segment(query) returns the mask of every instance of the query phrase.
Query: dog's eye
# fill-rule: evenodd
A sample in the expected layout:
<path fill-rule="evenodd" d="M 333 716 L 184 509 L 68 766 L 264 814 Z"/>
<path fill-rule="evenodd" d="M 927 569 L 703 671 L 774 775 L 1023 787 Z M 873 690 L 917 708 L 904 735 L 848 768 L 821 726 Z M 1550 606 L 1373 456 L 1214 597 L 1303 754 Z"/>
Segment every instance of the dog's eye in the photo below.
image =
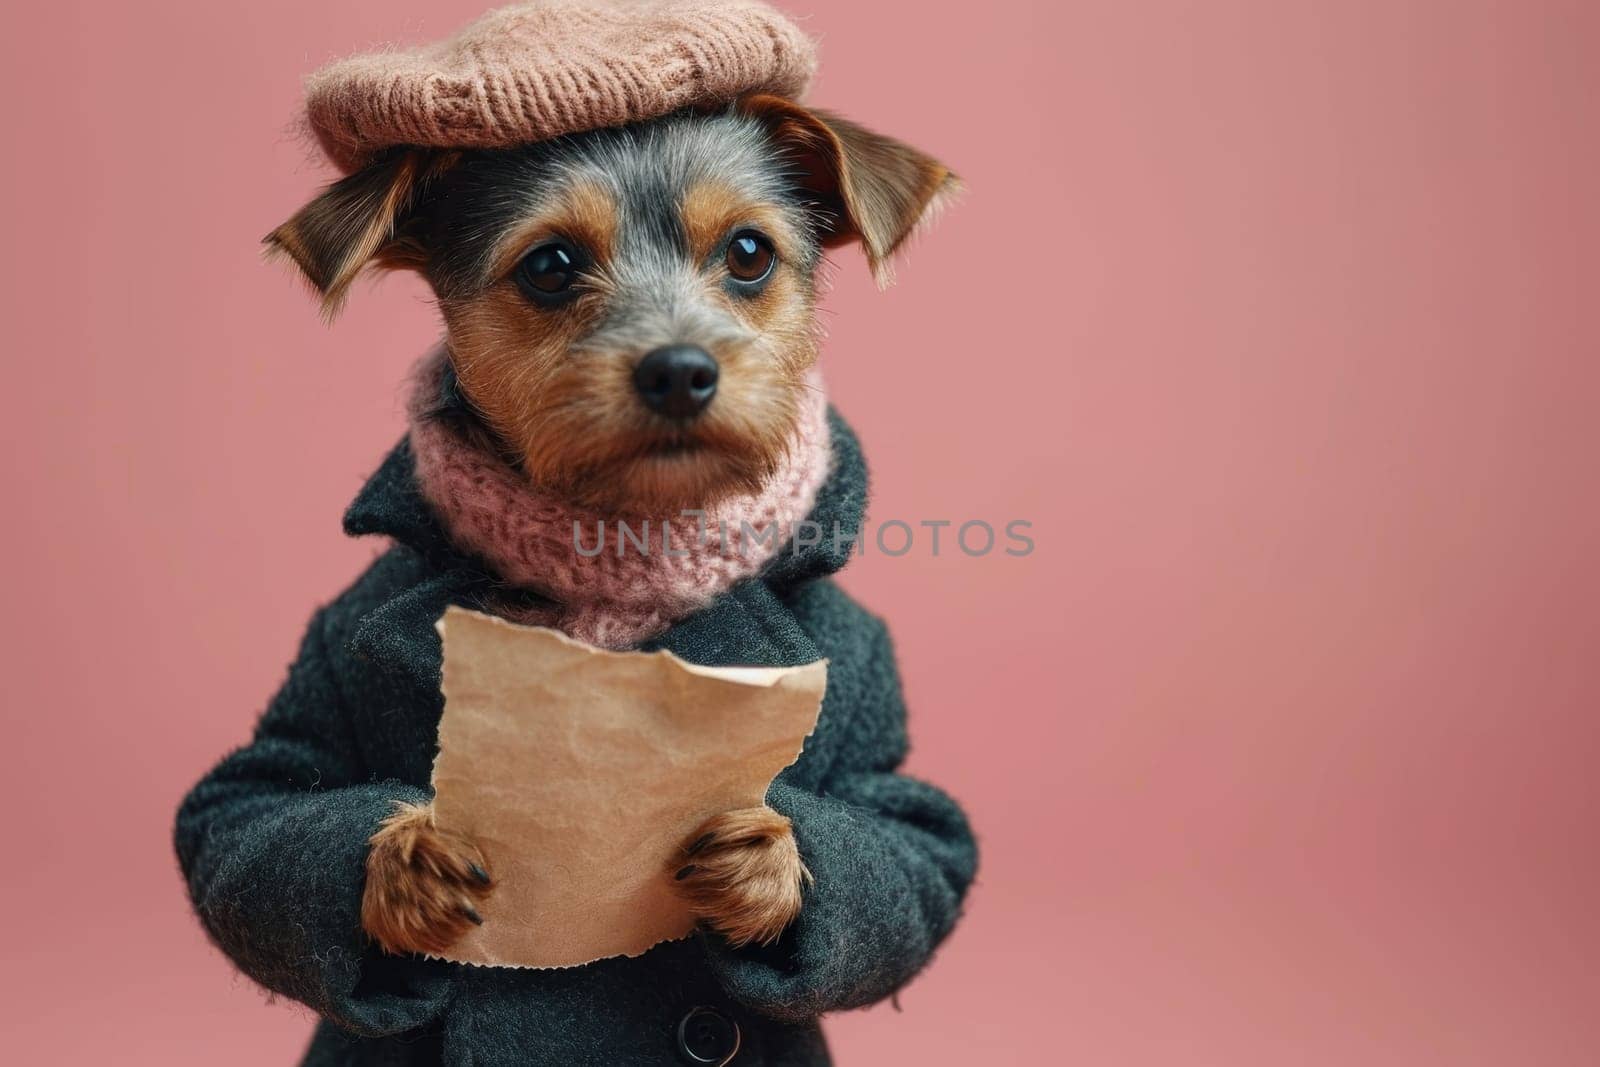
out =
<path fill-rule="evenodd" d="M 515 271 L 515 279 L 524 292 L 538 303 L 547 305 L 560 302 L 568 297 L 581 268 L 581 252 L 565 240 L 556 240 L 536 247 L 522 259 Z"/>
<path fill-rule="evenodd" d="M 771 272 L 776 261 L 776 256 L 770 241 L 763 235 L 754 231 L 742 231 L 733 236 L 728 246 L 725 259 L 728 271 L 733 278 L 745 284 L 754 284 L 765 280 Z"/>

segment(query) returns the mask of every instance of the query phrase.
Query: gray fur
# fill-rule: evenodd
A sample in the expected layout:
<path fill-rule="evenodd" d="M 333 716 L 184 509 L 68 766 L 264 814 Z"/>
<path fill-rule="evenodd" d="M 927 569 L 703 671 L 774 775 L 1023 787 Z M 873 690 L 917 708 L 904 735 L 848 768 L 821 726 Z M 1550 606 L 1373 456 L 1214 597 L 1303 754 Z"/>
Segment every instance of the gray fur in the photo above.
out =
<path fill-rule="evenodd" d="M 786 210 L 796 231 L 806 236 L 801 261 L 792 265 L 810 276 L 820 259 L 815 220 L 784 157 L 759 121 L 729 112 L 715 115 L 681 114 L 641 124 L 586 133 L 516 149 L 468 153 L 424 199 L 419 211 L 424 246 L 429 252 L 429 275 L 439 293 L 448 298 L 466 298 L 494 280 L 487 275 L 503 238 L 523 220 L 536 216 L 569 186 L 586 181 L 607 189 L 619 207 L 617 249 L 601 283 L 610 291 L 607 320 L 600 332 L 614 332 L 619 343 L 681 329 L 717 329 L 704 308 L 695 308 L 696 277 L 705 264 L 692 262 L 678 210 L 689 187 L 714 179 Z"/>

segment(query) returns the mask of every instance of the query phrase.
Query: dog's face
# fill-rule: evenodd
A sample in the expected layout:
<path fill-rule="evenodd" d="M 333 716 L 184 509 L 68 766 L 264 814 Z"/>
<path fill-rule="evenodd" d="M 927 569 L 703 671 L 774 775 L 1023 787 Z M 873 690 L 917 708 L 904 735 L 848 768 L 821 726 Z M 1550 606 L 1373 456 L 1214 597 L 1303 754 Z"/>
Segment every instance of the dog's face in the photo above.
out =
<path fill-rule="evenodd" d="M 422 238 L 462 391 L 539 483 L 585 502 L 659 510 L 697 504 L 736 487 L 754 489 L 772 471 L 793 428 L 799 392 L 816 353 L 812 327 L 813 274 L 820 255 L 813 220 L 796 199 L 760 124 L 745 116 L 688 117 L 604 132 L 549 145 L 465 157 L 439 180 Z"/>
<path fill-rule="evenodd" d="M 267 239 L 298 262 L 333 308 L 365 263 L 420 269 L 438 297 L 459 392 L 492 441 L 539 484 L 584 504 L 636 513 L 669 514 L 759 486 L 782 458 L 817 349 L 813 315 L 816 274 L 824 246 L 859 239 L 876 270 L 953 180 L 944 167 L 908 147 L 776 98 L 755 98 L 717 114 L 686 114 L 515 149 L 450 153 L 398 150 L 334 186 Z"/>

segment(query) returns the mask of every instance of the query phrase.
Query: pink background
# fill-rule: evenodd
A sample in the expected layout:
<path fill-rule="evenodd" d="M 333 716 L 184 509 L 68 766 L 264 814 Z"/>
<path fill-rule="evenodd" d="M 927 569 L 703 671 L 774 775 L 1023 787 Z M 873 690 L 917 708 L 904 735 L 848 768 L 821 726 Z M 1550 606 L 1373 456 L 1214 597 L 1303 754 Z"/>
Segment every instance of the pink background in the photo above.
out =
<path fill-rule="evenodd" d="M 841 255 L 825 366 L 875 465 L 877 519 L 1032 520 L 1038 548 L 1028 559 L 869 555 L 846 583 L 894 621 L 913 709 L 914 769 L 962 797 L 982 835 L 985 863 L 964 925 L 896 1012 L 887 1006 L 829 1023 L 841 1063 L 1344 1064 L 1588 1064 L 1600 1060 L 1600 866 L 1596 854 L 1600 587 L 1597 81 L 1600 6 L 1558 2 L 987 2 L 954 19 L 934 5 L 805 0 L 826 58 L 814 99 L 937 152 L 969 179 L 971 192 L 879 296 L 855 257 Z M 422 286 L 402 277 L 362 290 L 332 331 L 286 274 L 258 263 L 256 242 L 325 177 L 285 132 L 304 72 L 356 46 L 442 34 L 478 8 L 473 0 L 88 3 L 58 0 L 8 12 L 5 39 L 4 279 L 5 720 L 11 812 L 0 875 L 5 1058 L 15 1063 L 288 1064 L 311 1022 L 236 976 L 188 916 L 167 835 L 177 798 L 224 750 L 245 738 L 314 604 L 333 595 L 376 551 L 339 535 L 339 512 L 399 431 L 398 383 L 437 330 Z"/>

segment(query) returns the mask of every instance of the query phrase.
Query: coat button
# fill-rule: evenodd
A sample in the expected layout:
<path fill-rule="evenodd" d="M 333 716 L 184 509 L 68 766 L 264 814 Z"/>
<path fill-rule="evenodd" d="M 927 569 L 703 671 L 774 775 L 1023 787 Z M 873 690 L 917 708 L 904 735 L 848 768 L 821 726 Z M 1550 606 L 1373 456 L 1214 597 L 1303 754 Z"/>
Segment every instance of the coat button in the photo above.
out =
<path fill-rule="evenodd" d="M 707 1007 L 696 1007 L 687 1013 L 680 1022 L 677 1034 L 679 1051 L 687 1063 L 698 1065 L 724 1065 L 729 1063 L 738 1052 L 741 1040 L 741 1032 L 737 1023 L 718 1010 Z"/>

